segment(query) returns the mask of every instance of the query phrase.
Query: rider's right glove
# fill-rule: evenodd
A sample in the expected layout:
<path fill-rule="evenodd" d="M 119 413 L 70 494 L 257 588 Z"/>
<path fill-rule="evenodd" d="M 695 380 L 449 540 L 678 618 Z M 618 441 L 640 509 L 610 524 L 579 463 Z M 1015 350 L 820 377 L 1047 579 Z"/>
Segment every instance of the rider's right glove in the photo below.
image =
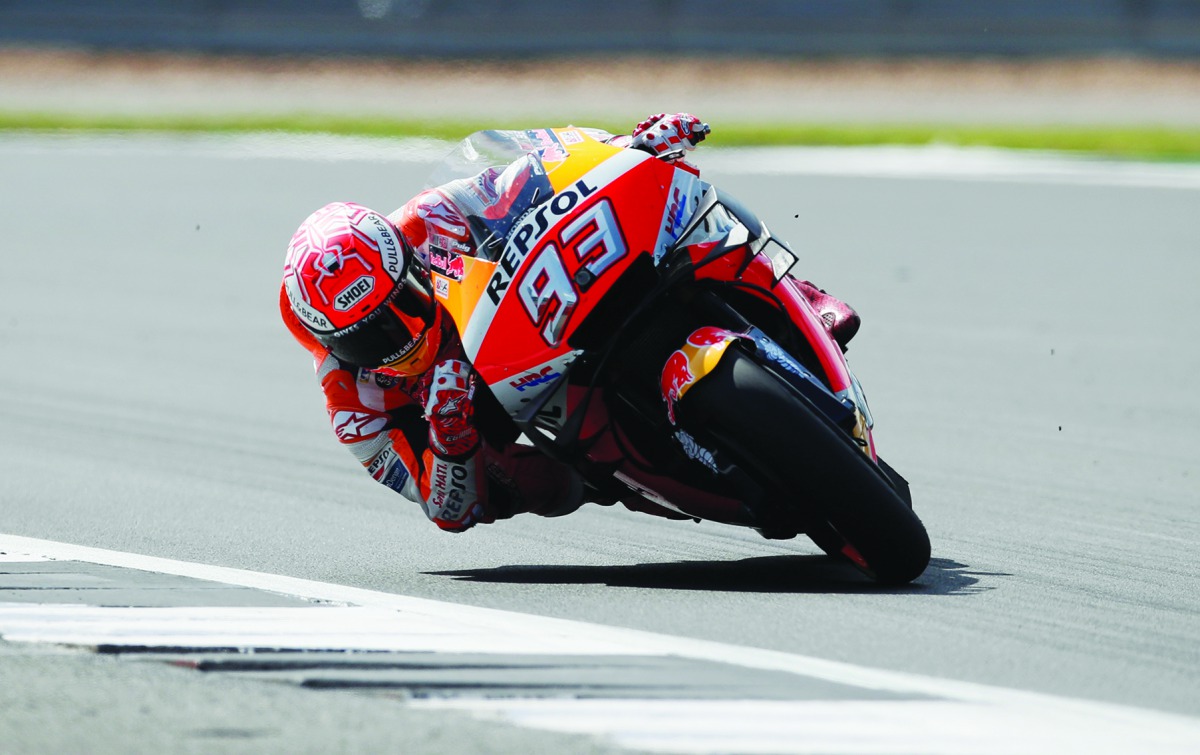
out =
<path fill-rule="evenodd" d="M 434 365 L 424 414 L 429 422 L 429 445 L 436 454 L 445 458 L 461 458 L 473 454 L 479 446 L 480 436 L 474 424 L 474 407 L 473 403 L 475 384 L 473 370 L 465 361 L 449 359 Z"/>
<path fill-rule="evenodd" d="M 650 117 L 636 126 L 632 136 L 631 147 L 641 149 L 661 158 L 669 160 L 679 159 L 686 150 L 691 150 L 710 133 L 710 128 L 693 115 L 685 113 L 668 114 L 660 113 Z"/>

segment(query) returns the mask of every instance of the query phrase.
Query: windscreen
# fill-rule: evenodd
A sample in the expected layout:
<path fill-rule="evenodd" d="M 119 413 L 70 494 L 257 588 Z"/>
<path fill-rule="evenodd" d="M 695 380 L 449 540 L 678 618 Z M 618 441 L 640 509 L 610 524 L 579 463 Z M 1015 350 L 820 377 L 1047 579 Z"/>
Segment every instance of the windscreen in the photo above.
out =
<path fill-rule="evenodd" d="M 466 220 L 478 256 L 494 261 L 503 248 L 505 238 L 515 222 L 531 208 L 549 199 L 555 193 L 548 177 L 547 162 L 556 164 L 567 156 L 553 131 L 543 129 L 523 131 L 492 130 L 476 132 L 459 143 L 443 160 L 431 175 L 429 187 L 439 187 Z"/>

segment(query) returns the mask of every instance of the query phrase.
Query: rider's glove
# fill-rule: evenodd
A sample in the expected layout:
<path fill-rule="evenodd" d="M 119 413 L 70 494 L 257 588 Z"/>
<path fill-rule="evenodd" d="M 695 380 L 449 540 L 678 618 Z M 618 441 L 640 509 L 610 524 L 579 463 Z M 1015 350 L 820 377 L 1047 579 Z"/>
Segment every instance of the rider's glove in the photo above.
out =
<path fill-rule="evenodd" d="M 434 366 L 425 408 L 425 416 L 429 423 L 429 445 L 436 455 L 448 459 L 460 459 L 470 455 L 480 446 L 480 435 L 473 422 L 475 379 L 470 366 L 465 361 L 451 359 L 443 361 Z"/>
<path fill-rule="evenodd" d="M 641 149 L 669 161 L 680 158 L 686 150 L 691 150 L 709 134 L 711 128 L 693 115 L 685 113 L 668 114 L 660 113 L 650 117 L 636 126 L 632 135 L 631 147 Z"/>
<path fill-rule="evenodd" d="M 486 506 L 486 481 L 483 471 L 480 434 L 474 424 L 474 406 L 475 376 L 469 364 L 460 360 L 445 360 L 434 366 L 424 413 L 429 423 L 429 441 L 430 451 L 426 510 L 432 521 L 444 531 L 462 532 L 481 522 L 486 523 L 495 519 Z"/>

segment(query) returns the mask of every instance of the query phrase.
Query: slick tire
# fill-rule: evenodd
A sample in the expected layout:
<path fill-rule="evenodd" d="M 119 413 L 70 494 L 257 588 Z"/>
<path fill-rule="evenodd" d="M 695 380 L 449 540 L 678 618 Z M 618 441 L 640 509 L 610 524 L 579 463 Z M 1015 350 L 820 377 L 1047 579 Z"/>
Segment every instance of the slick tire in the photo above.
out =
<path fill-rule="evenodd" d="M 847 542 L 867 563 L 858 567 L 879 583 L 893 585 L 908 583 L 922 574 L 930 560 L 930 544 L 926 529 L 883 470 L 873 464 L 848 435 L 810 407 L 806 400 L 740 348 L 731 348 L 714 371 L 694 385 L 679 404 L 679 422 L 696 437 L 707 437 L 746 471 L 756 476 L 788 506 L 796 506 L 826 521 L 832 532 L 815 533 L 814 541 L 831 555 L 842 556 Z"/>

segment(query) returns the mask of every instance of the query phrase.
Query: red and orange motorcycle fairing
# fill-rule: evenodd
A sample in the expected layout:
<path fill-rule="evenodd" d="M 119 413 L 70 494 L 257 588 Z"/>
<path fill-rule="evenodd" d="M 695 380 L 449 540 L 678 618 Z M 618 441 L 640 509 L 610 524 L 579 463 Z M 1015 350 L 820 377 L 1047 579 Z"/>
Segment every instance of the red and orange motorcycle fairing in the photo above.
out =
<path fill-rule="evenodd" d="M 539 426 L 556 431 L 588 392 L 559 380 L 581 354 L 569 344 L 570 336 L 636 261 L 647 256 L 657 265 L 680 240 L 700 201 L 705 188 L 690 165 L 668 163 L 639 151 L 604 144 L 582 129 L 552 129 L 534 143 L 538 150 L 521 159 L 536 159 L 555 192 L 532 207 L 522 208 L 505 233 L 503 247 L 491 255 L 438 260 L 431 273 L 435 295 L 451 314 L 472 365 L 510 415 L 516 417 L 529 405 L 538 405 Z M 613 475 L 647 499 L 665 508 L 716 521 L 736 522 L 741 503 L 735 499 L 685 485 L 650 471 L 650 461 L 638 457 L 634 445 L 609 423 L 602 399 L 589 402 L 583 436 L 592 438 L 589 459 L 616 467 Z M 829 383 L 839 395 L 853 391 L 853 380 L 839 350 L 808 303 L 770 259 L 748 248 L 698 267 L 697 277 L 725 281 L 742 279 L 771 290 L 814 346 Z M 708 326 L 695 331 L 661 368 L 662 412 L 674 425 L 676 401 L 716 366 L 731 343 L 749 336 Z M 868 455 L 874 457 L 869 421 L 862 420 L 856 430 Z M 685 250 L 698 265 L 712 249 L 712 244 L 698 244 Z"/>
<path fill-rule="evenodd" d="M 431 288 L 458 329 L 468 360 L 508 417 L 488 409 L 550 459 L 572 466 L 588 484 L 591 501 L 620 502 L 637 511 L 753 527 L 772 540 L 806 534 L 827 553 L 844 557 L 881 582 L 902 583 L 914 579 L 929 564 L 929 537 L 913 511 L 906 481 L 876 456 L 867 402 L 839 347 L 790 272 L 798 257 L 747 208 L 701 179 L 690 165 L 611 145 L 584 128 L 515 132 L 491 131 L 474 134 L 449 155 L 433 181 L 465 208 L 463 224 L 475 256 L 430 252 Z"/>
<path fill-rule="evenodd" d="M 664 196 L 647 196 L 644 173 L 659 174 L 667 166 L 632 150 L 622 150 L 536 209 L 516 228 L 463 335 L 475 364 L 488 366 L 483 378 L 491 385 L 506 377 L 504 364 L 534 366 L 545 364 L 567 352 L 567 338 L 637 255 L 648 252 L 656 240 Z M 475 339 L 488 327 L 514 335 L 512 339 Z M 511 286 L 515 295 L 505 295 Z"/>
<path fill-rule="evenodd" d="M 639 151 L 613 147 L 574 130 L 581 135 L 558 166 L 548 166 L 547 174 L 556 191 L 552 198 L 526 211 L 510 230 L 507 242 L 495 260 L 463 257 L 461 280 L 433 271 L 435 294 L 452 314 L 472 364 L 503 404 L 528 399 L 539 386 L 536 377 L 545 377 L 569 363 L 575 357 L 567 338 L 634 260 L 663 246 L 664 226 L 670 226 L 669 212 L 681 215 L 687 204 L 680 197 L 685 188 L 696 183 L 694 176 L 686 171 L 687 179 L 676 179 L 678 169 Z"/>

